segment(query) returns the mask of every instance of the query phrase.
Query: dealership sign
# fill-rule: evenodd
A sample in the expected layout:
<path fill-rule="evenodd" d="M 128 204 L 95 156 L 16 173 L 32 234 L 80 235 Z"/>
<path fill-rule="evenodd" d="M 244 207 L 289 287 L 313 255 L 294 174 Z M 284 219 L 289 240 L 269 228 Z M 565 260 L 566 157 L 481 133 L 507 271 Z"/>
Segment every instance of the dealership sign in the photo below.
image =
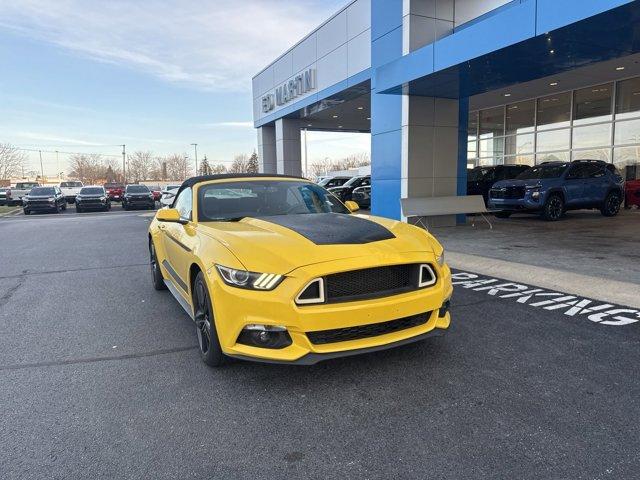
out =
<path fill-rule="evenodd" d="M 264 113 L 270 112 L 277 106 L 282 106 L 290 102 L 296 98 L 316 88 L 315 73 L 315 69 L 309 68 L 293 77 L 281 85 L 275 88 L 275 92 L 267 94 L 262 97 L 262 109 Z"/>
<path fill-rule="evenodd" d="M 589 299 L 563 293 L 511 282 L 467 272 L 457 272 L 452 274 L 453 284 L 457 287 L 485 293 L 496 298 L 512 300 L 530 307 L 559 312 L 570 317 L 583 317 L 593 322 L 601 325 L 618 326 L 628 325 L 640 322 L 640 309 L 630 308 L 622 306 L 599 302 Z"/>

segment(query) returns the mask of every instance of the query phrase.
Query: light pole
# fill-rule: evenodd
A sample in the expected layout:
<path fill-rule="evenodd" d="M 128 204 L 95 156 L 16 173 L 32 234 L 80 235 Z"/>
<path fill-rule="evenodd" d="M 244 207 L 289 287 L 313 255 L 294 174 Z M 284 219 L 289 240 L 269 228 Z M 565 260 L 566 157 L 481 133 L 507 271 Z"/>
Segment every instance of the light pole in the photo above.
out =
<path fill-rule="evenodd" d="M 39 150 L 39 154 L 41 170 L 41 182 L 44 182 L 44 174 L 43 165 L 42 154 L 41 150 Z"/>
<path fill-rule="evenodd" d="M 194 150 L 195 156 L 194 155 L 195 161 L 195 171 L 196 177 L 198 174 L 198 166 L 197 147 L 198 143 L 193 143 L 190 145 L 194 146 Z"/>
<path fill-rule="evenodd" d="M 122 147 L 123 170 L 123 184 L 127 185 L 126 184 L 126 145 L 123 144 Z"/>

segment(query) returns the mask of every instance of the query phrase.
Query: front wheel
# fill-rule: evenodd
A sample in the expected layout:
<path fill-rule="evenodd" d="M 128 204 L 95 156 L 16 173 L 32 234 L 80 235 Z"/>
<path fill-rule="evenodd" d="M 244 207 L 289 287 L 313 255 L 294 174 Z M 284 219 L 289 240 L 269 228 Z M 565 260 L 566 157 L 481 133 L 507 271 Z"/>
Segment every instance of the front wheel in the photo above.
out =
<path fill-rule="evenodd" d="M 150 266 L 152 277 L 152 282 L 155 290 L 161 291 L 162 290 L 166 290 L 167 288 L 165 283 L 159 266 L 154 244 L 151 240 L 149 245 L 150 261 Z"/>
<path fill-rule="evenodd" d="M 76 203 L 76 212 L 78 213 L 82 213 L 82 211 L 83 211 L 81 207 L 79 207 Z"/>
<path fill-rule="evenodd" d="M 560 219 L 564 213 L 564 203 L 563 199 L 560 195 L 556 194 L 552 194 L 548 199 L 543 208 L 541 216 L 544 220 L 549 221 L 556 221 Z"/>
<path fill-rule="evenodd" d="M 67 210 L 67 204 L 65 201 L 62 205 L 62 210 L 65 211 Z"/>
<path fill-rule="evenodd" d="M 619 213 L 622 201 L 620 195 L 616 192 L 610 192 L 607 196 L 601 208 L 601 212 L 603 216 L 610 217 L 616 216 Z"/>
<path fill-rule="evenodd" d="M 212 307 L 208 288 L 202 272 L 199 272 L 194 282 L 193 294 L 194 314 L 196 325 L 199 344 L 200 355 L 204 363 L 212 367 L 220 367 L 224 362 L 225 358 L 220 345 L 215 325 Z"/>
<path fill-rule="evenodd" d="M 31 211 L 30 213 L 30 210 L 26 209 L 23 209 L 24 216 L 25 215 L 30 215 Z"/>

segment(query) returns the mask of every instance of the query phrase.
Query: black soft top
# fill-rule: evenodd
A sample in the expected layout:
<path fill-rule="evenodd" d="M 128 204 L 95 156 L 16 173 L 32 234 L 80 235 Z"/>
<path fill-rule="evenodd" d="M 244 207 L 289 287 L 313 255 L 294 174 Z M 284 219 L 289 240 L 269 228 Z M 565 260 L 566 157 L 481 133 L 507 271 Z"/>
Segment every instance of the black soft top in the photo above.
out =
<path fill-rule="evenodd" d="M 175 198 L 186 188 L 192 187 L 199 183 L 216 180 L 232 179 L 251 178 L 281 178 L 301 180 L 308 181 L 308 180 L 301 177 L 278 174 L 256 173 L 230 173 L 226 174 L 222 174 L 198 176 L 189 178 L 182 183 L 175 197 Z"/>

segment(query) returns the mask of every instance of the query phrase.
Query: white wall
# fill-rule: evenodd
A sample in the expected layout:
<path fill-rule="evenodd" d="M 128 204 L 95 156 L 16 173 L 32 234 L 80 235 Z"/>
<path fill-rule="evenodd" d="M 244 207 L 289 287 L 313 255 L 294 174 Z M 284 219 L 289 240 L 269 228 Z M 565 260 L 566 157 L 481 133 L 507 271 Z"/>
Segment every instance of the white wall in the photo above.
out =
<path fill-rule="evenodd" d="M 455 23 L 456 27 L 461 25 L 503 5 L 510 3 L 511 0 L 455 0 Z"/>
<path fill-rule="evenodd" d="M 371 0 L 355 0 L 310 34 L 253 78 L 254 121 L 273 113 L 289 105 L 277 106 L 266 114 L 262 111 L 261 98 L 268 93 L 273 93 L 276 87 L 308 68 L 314 68 L 316 72 L 316 89 L 298 97 L 294 101 L 303 99 L 369 68 L 371 64 L 371 43 L 370 39 L 371 7 Z"/>

